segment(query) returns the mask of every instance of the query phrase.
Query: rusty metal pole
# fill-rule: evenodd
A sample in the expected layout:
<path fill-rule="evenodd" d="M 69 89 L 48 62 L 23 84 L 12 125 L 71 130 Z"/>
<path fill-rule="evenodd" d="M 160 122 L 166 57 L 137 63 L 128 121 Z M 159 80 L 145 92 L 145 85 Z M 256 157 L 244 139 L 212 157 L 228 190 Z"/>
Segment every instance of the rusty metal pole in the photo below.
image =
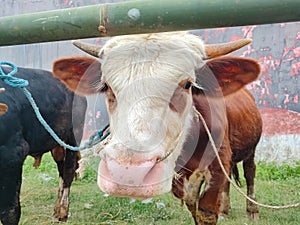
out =
<path fill-rule="evenodd" d="M 256 0 L 184 0 L 140 0 L 138 1 L 130 1 L 108 4 L 101 4 L 83 7 L 58 10 L 29 14 L 20 15 L 0 18 L 0 46 L 23 44 L 95 37 L 112 36 L 126 34 L 145 33 L 197 29 L 236 26 L 285 22 L 300 21 L 300 0 L 270 0 L 266 1 Z"/>

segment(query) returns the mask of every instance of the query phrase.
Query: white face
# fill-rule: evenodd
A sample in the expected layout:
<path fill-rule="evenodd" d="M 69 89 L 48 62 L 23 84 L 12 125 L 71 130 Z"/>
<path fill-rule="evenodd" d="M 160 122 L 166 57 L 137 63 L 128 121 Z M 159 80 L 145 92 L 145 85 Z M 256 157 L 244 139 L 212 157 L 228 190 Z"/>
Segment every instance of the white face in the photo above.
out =
<path fill-rule="evenodd" d="M 191 36 L 180 33 L 172 36 L 174 40 L 170 40 L 162 34 L 158 35 L 138 35 L 136 40 L 126 38 L 108 43 L 103 52 L 102 77 L 108 88 L 107 95 L 107 103 L 110 119 L 111 141 L 102 152 L 102 160 L 99 167 L 98 184 L 103 191 L 113 195 L 145 198 L 161 194 L 170 191 L 172 179 L 174 175 L 175 162 L 179 155 L 190 127 L 192 116 L 192 106 L 191 83 L 195 80 L 194 70 L 202 64 L 201 57 L 204 52 L 199 52 L 199 47 L 195 48 L 192 42 L 198 42 L 203 45 L 201 41 L 193 36 L 191 41 L 186 40 Z"/>

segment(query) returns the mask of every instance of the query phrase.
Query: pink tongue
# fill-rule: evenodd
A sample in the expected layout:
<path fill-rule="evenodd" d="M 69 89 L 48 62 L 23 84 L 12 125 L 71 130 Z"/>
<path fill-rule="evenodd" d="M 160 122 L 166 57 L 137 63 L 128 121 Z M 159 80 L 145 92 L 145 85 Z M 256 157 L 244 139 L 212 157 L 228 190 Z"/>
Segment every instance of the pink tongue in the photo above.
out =
<path fill-rule="evenodd" d="M 142 185 L 146 176 L 155 165 L 155 160 L 147 161 L 143 163 L 136 165 L 123 165 L 116 161 L 111 159 L 107 159 L 106 163 L 110 177 L 105 178 L 111 180 L 111 182 L 114 182 L 121 185 L 135 186 L 139 186 Z"/>

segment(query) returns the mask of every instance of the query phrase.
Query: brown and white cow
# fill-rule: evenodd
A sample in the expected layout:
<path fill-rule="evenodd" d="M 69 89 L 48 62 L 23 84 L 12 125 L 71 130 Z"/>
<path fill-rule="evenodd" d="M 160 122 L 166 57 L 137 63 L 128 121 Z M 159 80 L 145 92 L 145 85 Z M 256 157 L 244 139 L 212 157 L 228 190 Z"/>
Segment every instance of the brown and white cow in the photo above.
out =
<path fill-rule="evenodd" d="M 255 60 L 231 56 L 219 57 L 248 44 L 250 40 L 243 40 L 223 45 L 206 45 L 196 36 L 183 32 L 165 33 L 121 36 L 110 39 L 102 48 L 74 43 L 89 53 L 100 58 L 101 64 L 96 60 L 86 57 L 63 58 L 55 62 L 53 68 L 54 76 L 60 79 L 72 90 L 83 95 L 105 92 L 110 121 L 111 139 L 103 151 L 98 173 L 98 184 L 104 192 L 117 196 L 128 196 L 138 198 L 146 198 L 172 191 L 175 196 L 185 201 L 194 218 L 196 224 L 212 225 L 217 223 L 219 211 L 228 213 L 229 203 L 221 203 L 221 199 L 228 200 L 225 177 L 220 168 L 205 131 L 196 111 L 203 116 L 213 137 L 226 170 L 230 173 L 230 165 L 245 159 L 243 168 L 250 168 L 246 174 L 249 196 L 254 198 L 253 185 L 255 166 L 253 159 L 255 147 L 261 135 L 261 120 L 253 98 L 244 86 L 257 78 L 261 69 Z M 247 210 L 254 217 L 258 213 L 257 208 L 250 205 Z M 209 61 L 204 61 L 210 58 L 215 58 Z M 201 189 L 203 182 L 206 186 Z"/>

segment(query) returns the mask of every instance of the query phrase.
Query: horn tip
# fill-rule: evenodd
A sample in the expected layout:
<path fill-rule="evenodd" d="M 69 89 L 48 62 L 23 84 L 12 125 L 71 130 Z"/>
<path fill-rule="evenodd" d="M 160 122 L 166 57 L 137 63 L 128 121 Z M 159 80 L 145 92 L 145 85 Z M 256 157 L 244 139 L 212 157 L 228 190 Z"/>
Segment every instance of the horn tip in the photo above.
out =
<path fill-rule="evenodd" d="M 78 43 L 79 45 L 79 41 L 77 40 L 72 40 L 71 43 L 76 46 Z"/>
<path fill-rule="evenodd" d="M 85 43 L 78 40 L 72 40 L 72 44 L 81 50 L 89 54 L 98 58 L 99 57 L 99 53 L 101 48 L 102 47 L 88 43 Z"/>
<path fill-rule="evenodd" d="M 250 38 L 246 38 L 245 41 L 246 42 L 249 44 L 252 43 L 252 39 Z"/>

